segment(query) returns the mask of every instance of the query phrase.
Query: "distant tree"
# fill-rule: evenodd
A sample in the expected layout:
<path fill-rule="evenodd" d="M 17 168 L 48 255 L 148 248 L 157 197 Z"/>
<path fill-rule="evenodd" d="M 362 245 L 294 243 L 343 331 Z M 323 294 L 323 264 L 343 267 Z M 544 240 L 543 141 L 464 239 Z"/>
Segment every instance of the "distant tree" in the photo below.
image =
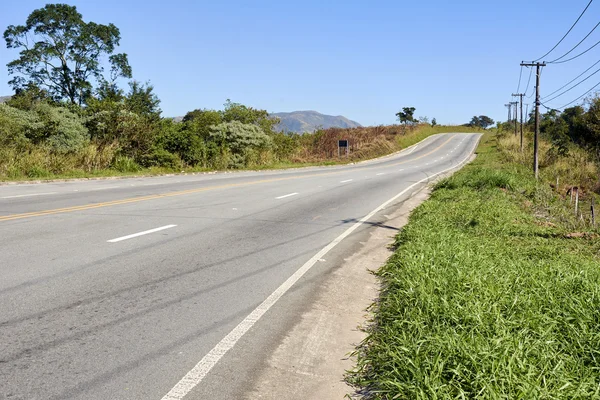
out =
<path fill-rule="evenodd" d="M 206 138 L 209 134 L 212 126 L 221 124 L 223 121 L 221 112 L 215 110 L 201 109 L 197 109 L 189 112 L 184 116 L 183 120 L 186 130 L 190 131 L 202 138 Z"/>
<path fill-rule="evenodd" d="M 473 127 L 478 127 L 483 129 L 487 129 L 490 126 L 494 124 L 494 120 L 487 116 L 483 115 L 479 116 L 474 116 L 471 120 L 467 125 Z"/>
<path fill-rule="evenodd" d="M 17 93 L 32 85 L 45 90 L 56 100 L 66 99 L 73 104 L 83 104 L 92 93 L 94 84 L 105 81 L 114 83 L 118 77 L 131 78 L 131 71 L 126 54 L 112 54 L 121 39 L 119 29 L 113 24 L 104 25 L 91 22 L 86 23 L 75 7 L 64 4 L 48 4 L 44 7 L 33 11 L 28 17 L 25 25 L 9 25 L 4 33 L 7 48 L 20 49 L 19 58 L 7 64 L 9 74 L 15 76 L 8 82 Z M 102 58 L 107 55 L 111 68 L 109 79 L 103 76 Z"/>
<path fill-rule="evenodd" d="M 405 127 L 410 124 L 412 125 L 416 123 L 417 122 L 414 117 L 414 113 L 416 109 L 413 107 L 403 107 L 401 111 L 395 114 L 397 117 L 400 123 L 405 125 Z"/>
<path fill-rule="evenodd" d="M 419 124 L 420 123 L 427 124 L 429 123 L 429 118 L 426 116 L 420 116 L 418 119 Z"/>
<path fill-rule="evenodd" d="M 433 118 L 431 122 L 431 124 L 434 128 L 437 124 L 436 118 Z"/>
<path fill-rule="evenodd" d="M 235 103 L 228 99 L 227 99 L 222 112 L 222 120 L 225 122 L 231 122 L 235 121 L 240 122 L 243 124 L 253 124 L 258 126 L 266 133 L 273 133 L 275 125 L 279 124 L 279 119 L 277 118 L 270 117 L 267 111 L 245 106 L 245 105 L 239 103 Z"/>
<path fill-rule="evenodd" d="M 158 98 L 153 92 L 154 87 L 148 83 L 142 84 L 136 81 L 132 81 L 130 84 L 130 91 L 125 98 L 125 105 L 127 110 L 142 116 L 150 118 L 153 120 L 157 120 L 160 118 L 161 110 L 159 106 L 161 101 Z"/>

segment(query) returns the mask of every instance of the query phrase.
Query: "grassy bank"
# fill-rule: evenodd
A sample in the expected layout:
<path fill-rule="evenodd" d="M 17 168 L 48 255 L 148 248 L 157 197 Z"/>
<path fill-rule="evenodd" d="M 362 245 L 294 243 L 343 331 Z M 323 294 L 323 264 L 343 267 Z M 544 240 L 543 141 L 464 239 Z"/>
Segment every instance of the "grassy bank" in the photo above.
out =
<path fill-rule="evenodd" d="M 600 242 L 597 229 L 573 232 L 574 224 L 549 214 L 546 205 L 564 206 L 564 201 L 547 183 L 536 183 L 526 166 L 509 160 L 506 152 L 499 151 L 497 137 L 485 134 L 474 162 L 436 186 L 431 198 L 414 212 L 409 223 L 397 237 L 395 254 L 378 273 L 383 285 L 380 301 L 373 306 L 374 318 L 364 342 L 357 350 L 358 361 L 356 369 L 347 378 L 369 398 L 393 399 L 518 398 L 524 399 L 543 398 L 551 399 L 600 398 Z"/>
<path fill-rule="evenodd" d="M 436 126 L 422 125 L 406 132 L 400 126 L 356 128 L 350 129 L 329 129 L 301 136 L 297 135 L 287 139 L 293 143 L 291 154 L 285 158 L 271 157 L 271 161 L 259 162 L 235 169 L 259 170 L 345 164 L 387 155 L 410 146 L 434 134 L 461 131 L 478 131 L 474 128 L 450 126 Z M 114 146 L 99 147 L 94 144 L 90 144 L 76 152 L 63 154 L 54 152 L 47 148 L 31 148 L 25 151 L 14 148 L 0 148 L 0 181 L 15 181 L 86 178 L 162 175 L 176 173 L 197 173 L 227 169 L 210 167 L 201 164 L 189 166 L 179 160 L 171 167 L 162 165 L 149 167 L 143 167 L 130 158 L 119 155 L 119 150 Z M 349 157 L 337 158 L 337 145 L 338 139 L 346 139 L 356 146 Z"/>

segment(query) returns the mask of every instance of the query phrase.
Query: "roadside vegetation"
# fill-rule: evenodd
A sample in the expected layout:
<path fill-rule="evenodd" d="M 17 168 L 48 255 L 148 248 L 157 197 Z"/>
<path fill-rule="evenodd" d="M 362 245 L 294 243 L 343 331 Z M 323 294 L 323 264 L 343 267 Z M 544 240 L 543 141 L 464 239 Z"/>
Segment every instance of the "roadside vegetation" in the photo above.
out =
<path fill-rule="evenodd" d="M 531 171 L 532 145 L 527 134 L 525 151 L 521 154 L 519 141 L 509 127 L 484 135 L 473 163 L 435 186 L 431 198 L 415 210 L 408 224 L 396 238 L 394 256 L 377 272 L 382 284 L 380 299 L 372 306 L 373 318 L 366 330 L 368 335 L 356 351 L 357 367 L 348 374 L 348 380 L 367 398 L 381 399 L 532 398 L 565 399 L 600 397 L 600 231 L 591 223 L 590 203 L 598 188 L 598 165 L 592 146 L 565 140 L 566 151 L 558 152 L 552 136 L 545 130 L 541 146 L 541 179 L 536 181 Z M 567 190 L 574 186 L 585 187 L 584 202 L 577 215 Z"/>
<path fill-rule="evenodd" d="M 32 12 L 23 25 L 9 25 L 3 34 L 7 48 L 18 50 L 19 57 L 7 65 L 15 95 L 7 102 L 0 105 L 0 180 L 17 180 L 124 175 L 136 175 L 217 170 L 275 168 L 350 162 L 385 155 L 406 147 L 432 134 L 456 129 L 451 127 L 431 126 L 425 119 L 420 122 L 412 118 L 402 126 L 320 130 L 306 135 L 286 134 L 277 130 L 278 120 L 269 116 L 269 112 L 226 100 L 223 110 L 199 109 L 188 112 L 181 122 L 163 117 L 159 100 L 151 84 L 136 81 L 126 53 L 116 53 L 121 38 L 119 29 L 111 23 L 106 25 L 85 21 L 75 6 L 63 4 L 49 4 Z M 339 158 L 337 146 L 340 139 L 349 140 L 350 156 Z"/>

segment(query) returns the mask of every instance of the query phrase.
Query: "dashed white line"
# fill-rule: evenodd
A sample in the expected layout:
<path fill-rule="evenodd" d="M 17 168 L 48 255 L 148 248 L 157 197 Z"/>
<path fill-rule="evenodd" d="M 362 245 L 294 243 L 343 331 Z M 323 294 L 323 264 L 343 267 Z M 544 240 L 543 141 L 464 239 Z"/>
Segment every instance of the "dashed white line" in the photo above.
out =
<path fill-rule="evenodd" d="M 1 199 L 6 199 L 19 198 L 26 197 L 39 196 L 56 194 L 58 192 L 49 192 L 45 193 L 41 193 L 29 194 L 17 195 L 1 197 Z"/>
<path fill-rule="evenodd" d="M 176 227 L 178 225 L 168 225 L 160 227 L 141 232 L 136 233 L 121 237 L 109 240 L 106 242 L 113 243 L 114 243 L 122 241 L 141 236 L 149 234 L 168 229 Z"/>
<path fill-rule="evenodd" d="M 370 219 L 376 214 L 394 202 L 417 185 L 429 181 L 435 177 L 459 167 L 466 163 L 470 157 L 471 151 L 468 156 L 458 164 L 423 179 L 413 184 L 382 204 L 349 228 L 317 253 L 284 282 L 243 320 L 206 354 L 161 400 L 181 400 L 197 386 L 228 351 L 232 349 L 236 344 L 278 301 L 284 295 L 318 262 L 330 251 L 364 223 Z"/>
<path fill-rule="evenodd" d="M 90 191 L 95 191 L 106 190 L 118 188 L 121 186 L 111 186 L 109 187 L 104 187 L 92 189 L 88 190 Z"/>
<path fill-rule="evenodd" d="M 377 173 L 376 176 L 384 175 L 386 173 Z"/>
<path fill-rule="evenodd" d="M 346 180 L 340 181 L 340 183 L 345 183 L 353 181 L 353 179 L 350 179 Z"/>
<path fill-rule="evenodd" d="M 275 198 L 277 199 L 281 199 L 293 196 L 300 194 L 296 192 L 294 193 L 292 193 L 285 195 L 277 197 Z"/>

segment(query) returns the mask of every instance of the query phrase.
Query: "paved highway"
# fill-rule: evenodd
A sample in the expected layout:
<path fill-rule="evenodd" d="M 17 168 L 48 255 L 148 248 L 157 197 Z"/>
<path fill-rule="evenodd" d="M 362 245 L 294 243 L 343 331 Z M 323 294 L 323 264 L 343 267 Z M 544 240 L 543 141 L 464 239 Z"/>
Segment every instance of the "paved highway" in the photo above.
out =
<path fill-rule="evenodd" d="M 392 156 L 355 165 L 262 172 L 245 172 L 0 186 L 0 399 L 230 399 L 242 397 L 247 384 L 263 363 L 271 347 L 295 322 L 314 294 L 318 284 L 367 234 L 374 223 L 384 222 L 386 213 L 431 179 L 467 161 L 480 136 L 468 134 L 446 134 L 432 136 L 414 147 Z"/>

